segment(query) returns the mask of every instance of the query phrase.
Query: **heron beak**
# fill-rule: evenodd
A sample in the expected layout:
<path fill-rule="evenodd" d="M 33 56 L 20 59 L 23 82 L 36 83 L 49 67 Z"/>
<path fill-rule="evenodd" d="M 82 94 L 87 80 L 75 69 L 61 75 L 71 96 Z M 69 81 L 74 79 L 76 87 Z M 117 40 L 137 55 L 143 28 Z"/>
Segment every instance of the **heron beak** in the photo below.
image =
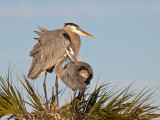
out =
<path fill-rule="evenodd" d="M 76 65 L 80 65 L 79 64 L 74 55 L 71 55 L 70 58 L 71 58 L 73 62 L 75 62 Z"/>
<path fill-rule="evenodd" d="M 80 65 L 79 64 L 74 55 L 74 53 L 72 49 L 73 48 L 68 47 L 66 50 L 67 55 L 68 55 L 73 62 L 75 62 L 76 65 Z"/>
<path fill-rule="evenodd" d="M 79 34 L 89 37 L 93 39 L 95 39 L 93 36 L 81 29 L 80 28 Z"/>

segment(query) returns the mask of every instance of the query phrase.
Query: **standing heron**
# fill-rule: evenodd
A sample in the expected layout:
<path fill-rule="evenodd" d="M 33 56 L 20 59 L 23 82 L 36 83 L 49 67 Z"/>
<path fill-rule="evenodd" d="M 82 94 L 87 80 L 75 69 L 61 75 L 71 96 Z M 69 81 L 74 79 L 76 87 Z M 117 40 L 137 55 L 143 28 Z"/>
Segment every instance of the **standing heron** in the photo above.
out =
<path fill-rule="evenodd" d="M 65 65 L 65 66 L 63 69 L 62 66 L 63 62 L 66 60 L 67 54 L 66 54 L 58 60 L 55 66 L 55 72 L 56 76 L 60 79 L 68 86 L 73 90 L 74 98 L 74 111 L 75 109 L 76 101 L 75 94 L 75 90 L 79 90 L 83 92 L 83 112 L 84 110 L 84 92 L 86 89 L 86 87 L 89 83 L 90 85 L 90 80 L 91 80 L 93 76 L 93 72 L 92 67 L 88 64 L 84 62 L 78 62 L 78 65 L 74 64 L 76 63 L 71 62 Z M 72 52 L 71 54 L 73 55 Z"/>
<path fill-rule="evenodd" d="M 63 29 L 59 29 L 51 31 L 50 31 L 43 27 L 39 27 L 40 31 L 41 32 L 35 31 L 40 37 L 38 38 L 34 38 L 39 41 L 38 42 L 32 49 L 30 52 L 30 56 L 34 57 L 33 58 L 32 61 L 28 75 L 28 78 L 30 78 L 34 80 L 38 78 L 44 74 L 45 73 L 44 81 L 43 84 L 45 95 L 46 100 L 47 100 L 46 85 L 46 80 L 47 72 L 51 73 L 53 70 L 58 59 L 64 55 L 66 51 L 67 48 L 69 47 L 74 50 L 72 51 L 74 52 L 76 57 L 78 56 L 80 48 L 81 42 L 79 34 L 95 39 L 95 38 L 80 28 L 77 24 L 73 23 L 65 23 Z M 56 87 L 57 104 L 58 106 L 58 80 L 56 76 L 55 88 Z"/>

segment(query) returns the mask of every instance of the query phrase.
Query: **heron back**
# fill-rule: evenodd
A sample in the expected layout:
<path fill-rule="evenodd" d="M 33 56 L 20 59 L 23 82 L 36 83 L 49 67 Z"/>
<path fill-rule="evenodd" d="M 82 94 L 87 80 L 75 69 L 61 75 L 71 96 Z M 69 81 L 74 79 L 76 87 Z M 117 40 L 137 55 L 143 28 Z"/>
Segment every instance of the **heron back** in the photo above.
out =
<path fill-rule="evenodd" d="M 41 74 L 48 69 L 52 72 L 51 67 L 53 70 L 54 66 L 59 58 L 65 54 L 65 52 L 66 48 L 70 46 L 70 42 L 69 37 L 68 38 L 66 31 L 65 31 L 61 29 L 54 30 L 52 31 L 48 31 L 48 30 L 44 28 L 40 28 L 41 31 L 39 32 L 36 31 L 36 33 L 41 37 L 37 38 L 36 38 L 39 42 L 33 47 L 29 55 L 33 57 L 29 72 L 28 77 L 32 79 L 36 79 L 44 74 Z M 67 39 L 66 37 L 67 36 Z"/>

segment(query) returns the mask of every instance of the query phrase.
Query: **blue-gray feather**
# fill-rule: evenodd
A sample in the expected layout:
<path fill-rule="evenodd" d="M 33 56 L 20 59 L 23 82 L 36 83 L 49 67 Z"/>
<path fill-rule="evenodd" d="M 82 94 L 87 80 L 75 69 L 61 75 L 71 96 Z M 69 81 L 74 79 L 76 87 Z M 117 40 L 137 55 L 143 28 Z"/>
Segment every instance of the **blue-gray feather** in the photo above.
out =
<path fill-rule="evenodd" d="M 66 48 L 70 46 L 70 41 L 63 35 L 68 33 L 65 33 L 67 32 L 61 29 L 58 29 L 53 31 L 49 31 L 43 27 L 39 27 L 39 28 L 41 32 L 35 32 L 41 37 L 37 39 L 39 42 L 34 46 L 30 52 L 30 56 L 32 56 L 33 57 L 29 72 L 28 77 L 32 79 L 36 79 L 42 75 L 43 75 L 44 71 L 45 71 L 50 68 L 54 66 L 59 58 L 65 54 L 65 52 Z"/>
<path fill-rule="evenodd" d="M 68 86 L 74 90 L 78 90 L 85 91 L 87 86 L 90 82 L 90 80 L 91 80 L 93 76 L 93 72 L 92 67 L 88 64 L 84 62 L 79 62 L 79 65 L 74 64 L 76 63 L 71 62 L 67 64 L 61 72 L 60 74 L 61 76 L 61 80 Z M 81 72 L 82 70 L 86 71 L 88 75 L 85 78 L 82 74 L 81 76 Z"/>

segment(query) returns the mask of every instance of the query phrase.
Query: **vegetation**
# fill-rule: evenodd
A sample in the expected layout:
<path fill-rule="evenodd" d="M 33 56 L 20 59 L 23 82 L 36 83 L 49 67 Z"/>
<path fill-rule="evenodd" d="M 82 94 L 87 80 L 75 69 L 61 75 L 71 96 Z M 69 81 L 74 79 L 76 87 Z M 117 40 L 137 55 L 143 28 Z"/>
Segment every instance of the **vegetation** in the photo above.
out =
<path fill-rule="evenodd" d="M 85 93 L 85 106 L 84 113 L 82 105 L 83 97 L 82 92 L 79 92 L 77 97 L 76 112 L 73 111 L 73 101 L 70 102 L 59 108 L 55 106 L 55 101 L 54 90 L 50 100 L 49 101 L 49 105 L 46 105 L 45 102 L 44 97 L 39 95 L 35 90 L 31 83 L 27 79 L 25 76 L 18 78 L 28 95 L 26 97 L 24 94 L 19 88 L 15 86 L 10 79 L 10 74 L 5 78 L 0 77 L 0 118 L 6 115 L 9 115 L 8 119 L 15 119 L 20 120 L 24 119 L 29 120 L 80 120 L 106 120 L 104 119 L 111 120 L 149 120 L 153 118 L 160 118 L 160 114 L 158 114 L 159 106 L 152 106 L 152 99 L 151 99 L 153 95 L 157 89 L 149 89 L 145 88 L 140 91 L 136 93 L 129 90 L 132 84 L 124 89 L 125 90 L 120 90 L 116 91 L 109 86 L 109 84 L 104 84 L 99 86 L 99 88 L 97 84 L 95 90 L 91 93 Z M 26 108 L 26 104 L 27 104 L 34 108 L 34 111 L 28 112 Z"/>

